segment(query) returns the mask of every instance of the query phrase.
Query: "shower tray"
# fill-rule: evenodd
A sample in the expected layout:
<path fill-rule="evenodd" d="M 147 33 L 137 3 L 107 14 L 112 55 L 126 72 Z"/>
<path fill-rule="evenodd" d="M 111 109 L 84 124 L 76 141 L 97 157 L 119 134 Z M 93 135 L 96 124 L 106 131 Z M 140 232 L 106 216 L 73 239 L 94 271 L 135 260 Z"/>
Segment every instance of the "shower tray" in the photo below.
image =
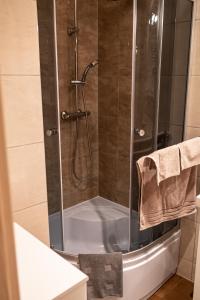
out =
<path fill-rule="evenodd" d="M 99 196 L 96 197 L 63 210 L 64 230 L 64 248 L 65 252 L 75 255 L 89 253 L 104 253 L 116 251 L 127 252 L 129 248 L 129 208 L 128 208 Z M 59 228 L 56 228 L 57 220 L 59 217 L 59 213 L 55 213 L 50 216 L 50 226 L 56 239 Z"/>

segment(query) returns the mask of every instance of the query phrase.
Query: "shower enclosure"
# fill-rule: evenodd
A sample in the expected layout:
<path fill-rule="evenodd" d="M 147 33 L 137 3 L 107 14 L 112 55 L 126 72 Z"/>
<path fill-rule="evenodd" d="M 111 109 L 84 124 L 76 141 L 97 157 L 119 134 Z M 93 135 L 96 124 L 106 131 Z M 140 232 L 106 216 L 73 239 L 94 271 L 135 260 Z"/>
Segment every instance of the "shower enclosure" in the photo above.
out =
<path fill-rule="evenodd" d="M 139 197 L 136 164 L 137 159 L 156 150 L 182 141 L 184 133 L 184 126 L 192 17 L 192 1 L 186 0 L 38 0 L 38 11 L 44 122 L 49 218 L 51 247 L 71 255 L 82 253 L 101 253 L 117 251 L 127 253 L 147 246 L 177 226 L 177 220 L 168 222 L 143 231 L 139 231 Z"/>

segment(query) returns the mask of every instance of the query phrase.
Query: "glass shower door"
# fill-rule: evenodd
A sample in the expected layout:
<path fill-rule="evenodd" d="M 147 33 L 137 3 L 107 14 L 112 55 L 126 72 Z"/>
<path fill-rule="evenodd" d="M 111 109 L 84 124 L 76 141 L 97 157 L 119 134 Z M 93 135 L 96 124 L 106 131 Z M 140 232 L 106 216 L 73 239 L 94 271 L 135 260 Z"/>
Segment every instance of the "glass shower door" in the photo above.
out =
<path fill-rule="evenodd" d="M 137 172 L 136 162 L 139 158 L 152 152 L 157 148 L 157 142 L 155 138 L 157 135 L 157 119 L 159 104 L 159 85 L 160 75 L 161 53 L 161 45 L 163 13 L 163 1 L 157 0 L 140 0 L 136 2 L 136 29 L 135 66 L 134 91 L 134 124 L 133 167 L 132 171 L 133 175 L 132 195 L 132 199 L 131 238 L 131 251 L 140 248 L 153 241 L 153 229 L 149 229 L 144 231 L 139 231 L 139 219 L 138 206 L 139 194 Z"/>
<path fill-rule="evenodd" d="M 152 152 L 157 149 L 157 132 L 159 101 L 160 73 L 161 63 L 161 53 L 163 26 L 163 6 L 164 2 L 160 0 L 137 0 L 135 9 L 136 13 L 136 34 L 135 39 L 136 43 L 135 48 L 135 67 L 134 90 L 134 117 L 133 157 L 132 174 L 133 179 L 132 190 L 131 213 L 131 250 L 136 250 L 148 244 L 153 241 L 153 230 L 152 228 L 142 231 L 139 230 L 139 215 L 138 208 L 139 192 L 136 162 L 139 158 Z"/>
<path fill-rule="evenodd" d="M 177 225 L 177 220 L 166 222 L 152 228 L 142 231 L 139 230 L 139 214 L 138 210 L 139 196 L 138 179 L 137 174 L 136 161 L 141 157 L 154 151 L 182 141 L 184 128 L 184 113 L 186 100 L 190 42 L 193 4 L 188 0 L 135 0 L 135 53 L 133 52 L 135 59 L 133 66 L 135 72 L 133 80 L 133 119 L 134 127 L 132 163 L 131 207 L 131 251 L 140 248 L 152 242 Z"/>

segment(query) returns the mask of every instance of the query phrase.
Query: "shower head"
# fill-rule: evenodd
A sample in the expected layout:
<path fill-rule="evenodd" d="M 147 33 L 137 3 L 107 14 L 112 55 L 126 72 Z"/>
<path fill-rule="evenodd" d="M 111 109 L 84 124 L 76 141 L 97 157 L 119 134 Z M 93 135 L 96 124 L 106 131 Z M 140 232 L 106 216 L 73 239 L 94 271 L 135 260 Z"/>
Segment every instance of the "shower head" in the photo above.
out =
<path fill-rule="evenodd" d="M 91 68 L 93 68 L 98 64 L 98 60 L 95 60 L 93 61 L 87 65 L 83 73 L 81 80 L 82 82 L 86 82 L 86 80 L 88 73 L 89 72 Z"/>
<path fill-rule="evenodd" d="M 94 60 L 94 61 L 89 64 L 89 65 L 91 68 L 96 66 L 98 64 L 98 60 Z"/>

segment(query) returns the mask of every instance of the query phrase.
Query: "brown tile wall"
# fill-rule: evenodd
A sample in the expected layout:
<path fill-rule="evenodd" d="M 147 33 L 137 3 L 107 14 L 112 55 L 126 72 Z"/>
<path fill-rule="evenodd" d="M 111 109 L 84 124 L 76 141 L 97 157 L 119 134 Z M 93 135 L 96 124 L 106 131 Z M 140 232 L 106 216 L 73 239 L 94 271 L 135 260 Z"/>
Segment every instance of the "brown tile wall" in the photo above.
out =
<path fill-rule="evenodd" d="M 78 123 L 60 121 L 61 131 L 61 151 L 63 182 L 64 208 L 66 208 L 99 195 L 128 206 L 129 191 L 130 167 L 129 153 L 130 149 L 131 104 L 132 40 L 132 0 L 114 1 L 85 1 L 78 0 L 78 24 L 79 30 L 78 37 L 79 45 L 78 50 L 79 70 L 79 79 L 87 64 L 88 65 L 92 60 L 100 59 L 99 72 L 97 67 L 91 70 L 87 78 L 87 83 L 84 90 L 87 109 L 92 113 L 89 117 L 89 130 L 91 139 L 92 157 L 90 162 L 87 144 L 87 134 L 85 122 L 82 118 Z M 66 29 L 74 26 L 74 1 L 57 0 L 56 5 L 56 25 L 58 60 L 59 97 L 59 111 L 72 112 L 76 110 L 75 99 L 75 87 L 70 84 L 70 80 L 75 79 L 75 55 L 74 51 L 75 39 L 73 35 L 69 36 Z M 45 15 L 45 0 L 39 2 L 43 17 L 40 25 L 41 41 L 41 60 L 44 114 L 44 120 L 45 129 L 57 127 L 57 111 L 55 77 L 55 67 L 53 29 L 53 15 L 49 21 L 49 15 L 52 15 L 52 7 L 46 7 L 47 19 Z M 49 213 L 51 214 L 60 210 L 60 191 L 58 151 L 56 147 L 58 136 L 45 139 L 46 149 Z M 84 109 L 81 94 L 81 89 L 79 89 L 78 108 Z M 78 129 L 78 141 L 76 146 L 76 124 Z M 84 180 L 79 181 L 74 174 L 74 165 L 77 176 Z"/>
<path fill-rule="evenodd" d="M 132 55 L 132 29 L 133 17 L 132 13 L 133 9 L 131 0 L 116 1 L 101 0 L 99 3 L 99 27 L 98 31 L 99 39 L 99 59 L 100 63 L 99 68 L 99 109 L 98 121 L 99 123 L 99 194 L 103 197 L 121 204 L 127 206 L 129 205 L 129 187 L 130 175 L 129 171 L 130 167 L 130 139 L 131 117 L 131 89 Z"/>
<path fill-rule="evenodd" d="M 90 162 L 87 145 L 87 134 L 85 120 L 83 119 L 78 122 L 78 137 L 77 147 L 75 146 L 76 140 L 76 122 L 65 122 L 61 121 L 61 140 L 63 184 L 64 192 L 64 208 L 65 208 L 98 195 L 98 78 L 98 67 L 90 71 L 85 89 L 85 97 L 87 108 L 91 113 L 89 117 L 89 129 L 91 138 L 92 158 Z M 70 80 L 75 79 L 75 56 L 74 54 L 75 40 L 73 35 L 69 36 L 66 28 L 73 27 L 74 21 L 74 1 L 57 0 L 56 4 L 57 24 L 58 58 L 58 71 L 59 83 L 60 105 L 60 111 L 65 111 L 72 112 L 76 110 L 75 103 L 75 87 L 70 85 Z M 78 35 L 79 43 L 79 78 L 81 78 L 82 73 L 87 64 L 98 58 L 98 1 L 89 0 L 85 1 L 77 1 L 78 9 L 78 20 L 79 31 Z M 78 107 L 84 110 L 80 88 L 79 93 Z M 73 161 L 75 157 L 75 167 L 77 175 L 82 180 L 77 180 L 73 171 Z M 77 150 L 75 155 L 75 148 Z"/>

